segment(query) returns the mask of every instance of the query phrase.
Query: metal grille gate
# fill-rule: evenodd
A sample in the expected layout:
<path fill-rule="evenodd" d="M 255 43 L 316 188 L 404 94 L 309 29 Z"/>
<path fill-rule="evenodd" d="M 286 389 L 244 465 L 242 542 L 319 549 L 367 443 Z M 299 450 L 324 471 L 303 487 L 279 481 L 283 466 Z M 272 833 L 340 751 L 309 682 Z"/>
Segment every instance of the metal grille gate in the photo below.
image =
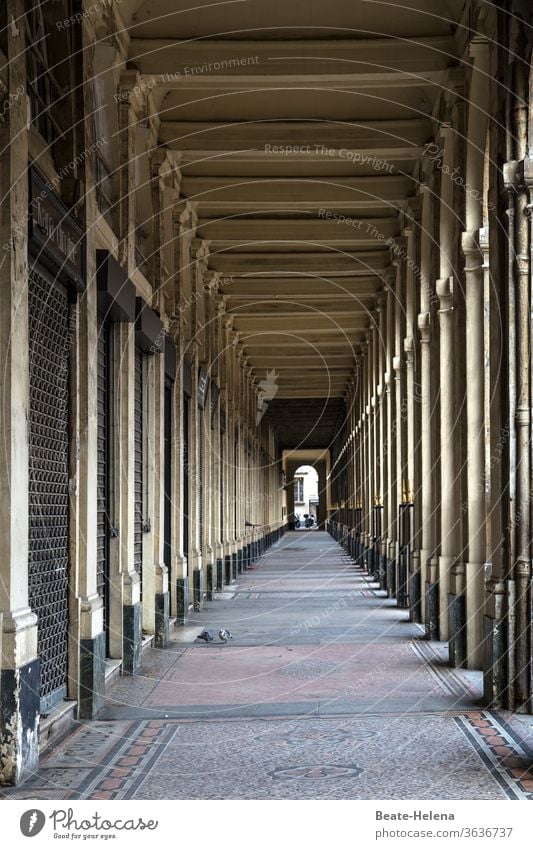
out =
<path fill-rule="evenodd" d="M 184 471 L 183 478 L 183 550 L 186 557 L 189 558 L 190 526 L 189 495 L 190 489 L 189 485 L 190 467 L 189 444 L 189 399 L 184 394 L 183 399 L 183 467 Z"/>
<path fill-rule="evenodd" d="M 30 378 L 29 387 L 29 549 L 28 579 L 30 605 L 38 617 L 38 654 L 40 658 L 40 686 L 41 708 L 43 712 L 66 695 L 68 646 L 67 642 L 68 620 L 68 548 L 69 490 L 69 304 L 66 290 L 50 282 L 32 268 L 28 290 Z"/>
<path fill-rule="evenodd" d="M 163 561 L 167 568 L 170 577 L 172 564 L 171 551 L 172 515 L 172 407 L 173 392 L 172 384 L 167 380 L 165 384 L 164 401 L 165 405 L 164 408 L 164 529 L 163 552 Z"/>
<path fill-rule="evenodd" d="M 97 589 L 104 602 L 104 627 L 107 639 L 108 635 L 109 589 L 109 531 L 110 527 L 109 512 L 109 450 L 110 418 L 109 414 L 110 406 L 110 380 L 109 367 L 110 345 L 110 326 L 108 321 L 102 320 L 99 326 L 97 349 Z"/>
<path fill-rule="evenodd" d="M 199 509 L 199 548 L 201 553 L 203 553 L 204 540 L 205 536 L 205 516 L 204 493 L 204 437 L 203 428 L 204 420 L 203 411 L 199 410 L 198 421 L 199 456 L 198 471 L 198 487 Z"/>
<path fill-rule="evenodd" d="M 142 555 L 143 543 L 143 354 L 140 348 L 135 348 L 135 381 L 134 404 L 134 568 L 142 575 L 143 559 Z M 141 581 L 141 598 L 142 596 L 142 579 Z"/>

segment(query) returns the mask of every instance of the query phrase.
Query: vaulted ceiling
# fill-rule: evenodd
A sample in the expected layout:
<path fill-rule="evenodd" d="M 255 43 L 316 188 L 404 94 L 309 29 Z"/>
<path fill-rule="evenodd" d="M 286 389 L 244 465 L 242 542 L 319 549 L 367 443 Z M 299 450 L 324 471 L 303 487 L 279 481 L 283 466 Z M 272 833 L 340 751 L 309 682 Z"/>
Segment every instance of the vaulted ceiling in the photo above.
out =
<path fill-rule="evenodd" d="M 416 191 L 423 145 L 432 140 L 449 69 L 457 63 L 457 25 L 464 3 L 460 0 L 407 0 L 403 4 L 370 0 L 234 0 L 214 4 L 209 0 L 123 0 L 120 9 L 131 38 L 129 66 L 140 71 L 161 117 L 160 143 L 177 153 L 182 174 L 182 194 L 196 207 L 199 223 L 197 235 L 209 244 L 209 268 L 226 276 L 227 307 L 259 382 L 272 367 L 279 373 L 277 399 L 343 398 L 354 364 L 354 357 L 391 256 L 386 242 L 401 233 L 407 203 Z"/>

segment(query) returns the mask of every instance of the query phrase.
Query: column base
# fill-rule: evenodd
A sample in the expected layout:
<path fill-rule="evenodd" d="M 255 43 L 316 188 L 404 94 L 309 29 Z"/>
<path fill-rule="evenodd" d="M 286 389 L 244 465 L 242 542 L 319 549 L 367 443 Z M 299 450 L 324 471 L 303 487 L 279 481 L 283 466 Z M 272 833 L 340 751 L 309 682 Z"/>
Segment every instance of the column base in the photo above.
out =
<path fill-rule="evenodd" d="M 379 579 L 380 589 L 386 590 L 387 586 L 387 559 L 383 554 L 379 554 L 378 557 L 379 566 L 378 567 L 378 575 Z"/>
<path fill-rule="evenodd" d="M 437 583 L 426 582 L 425 593 L 426 623 L 426 639 L 435 641 L 439 640 L 439 596 Z"/>
<path fill-rule="evenodd" d="M 155 638 L 154 642 L 156 647 L 163 648 L 168 644 L 169 638 L 169 592 L 163 592 L 161 593 L 156 593 L 155 600 Z"/>
<path fill-rule="evenodd" d="M 214 568 L 212 563 L 208 563 L 206 567 L 206 600 L 211 601 L 213 600 L 215 590 L 214 583 L 215 578 L 214 575 Z"/>
<path fill-rule="evenodd" d="M 231 556 L 231 580 L 236 581 L 238 573 L 238 556 L 237 552 L 233 552 Z"/>
<path fill-rule="evenodd" d="M 101 632 L 91 639 L 80 639 L 79 676 L 79 692 L 77 714 L 77 719 L 93 719 L 103 707 L 105 695 L 105 665 L 106 645 L 105 634 Z"/>
<path fill-rule="evenodd" d="M 195 569 L 193 573 L 193 606 L 195 611 L 200 611 L 203 605 L 204 589 L 204 574 L 202 569 Z"/>
<path fill-rule="evenodd" d="M 422 601 L 421 594 L 422 590 L 421 585 L 421 579 L 420 570 L 409 574 L 409 598 L 410 620 L 419 624 L 422 620 Z"/>
<path fill-rule="evenodd" d="M 484 700 L 487 706 L 494 708 L 503 708 L 507 702 L 506 661 L 504 630 L 502 621 L 496 620 L 489 616 L 484 616 Z"/>
<path fill-rule="evenodd" d="M 396 578 L 397 574 L 396 561 L 388 557 L 386 566 L 387 572 L 387 593 L 389 598 L 396 598 L 397 592 Z"/>
<path fill-rule="evenodd" d="M 216 562 L 216 592 L 222 592 L 224 585 L 224 562 L 222 558 L 218 558 Z"/>
<path fill-rule="evenodd" d="M 141 602 L 130 605 L 123 605 L 123 671 L 132 674 L 136 674 L 141 670 L 142 664 L 142 655 Z"/>
<path fill-rule="evenodd" d="M 397 561 L 397 604 L 399 609 L 409 609 L 409 580 L 407 556 L 407 552 L 400 552 Z"/>
<path fill-rule="evenodd" d="M 189 598 L 189 581 L 187 577 L 176 579 L 176 626 L 183 626 L 186 624 L 188 616 Z"/>
<path fill-rule="evenodd" d="M 449 651 L 450 665 L 454 667 L 464 667 L 466 660 L 466 599 L 464 595 L 460 595 L 448 594 L 448 608 L 449 630 L 450 635 L 449 644 Z"/>
<path fill-rule="evenodd" d="M 39 660 L 35 659 L 16 669 L 3 669 L 0 674 L 0 785 L 17 785 L 29 774 L 37 768 L 39 757 L 39 724 L 40 712 L 39 708 L 40 670 Z"/>
<path fill-rule="evenodd" d="M 229 585 L 233 582 L 232 567 L 232 554 L 226 554 L 224 559 L 225 579 L 225 584 Z"/>

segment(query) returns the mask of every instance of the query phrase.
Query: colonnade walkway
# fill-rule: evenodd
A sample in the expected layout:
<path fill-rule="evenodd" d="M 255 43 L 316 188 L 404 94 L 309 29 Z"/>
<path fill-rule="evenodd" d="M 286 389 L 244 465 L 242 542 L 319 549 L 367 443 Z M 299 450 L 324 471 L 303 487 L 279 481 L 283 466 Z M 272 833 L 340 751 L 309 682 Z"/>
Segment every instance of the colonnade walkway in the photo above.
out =
<path fill-rule="evenodd" d="M 119 678 L 109 689 L 105 710 L 96 721 L 80 723 L 43 755 L 38 772 L 20 787 L 3 791 L 3 798 L 74 799 L 207 799 L 211 798 L 356 799 L 516 799 L 533 798 L 533 730 L 531 718 L 483 709 L 481 673 L 448 668 L 445 645 L 427 642 L 420 626 L 412 623 L 325 532 L 309 530 L 289 533 L 234 583 L 190 616 L 187 626 L 174 631 L 168 648 L 145 650 L 142 674 Z M 204 628 L 214 636 L 208 643 L 195 638 Z M 224 627 L 233 635 L 225 644 L 217 634 Z"/>

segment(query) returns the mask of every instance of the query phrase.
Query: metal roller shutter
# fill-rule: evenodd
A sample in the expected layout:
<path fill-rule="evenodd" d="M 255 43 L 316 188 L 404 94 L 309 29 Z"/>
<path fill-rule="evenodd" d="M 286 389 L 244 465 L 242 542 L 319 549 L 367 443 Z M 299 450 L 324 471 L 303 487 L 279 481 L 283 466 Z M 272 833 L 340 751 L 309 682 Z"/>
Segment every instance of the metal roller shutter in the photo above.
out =
<path fill-rule="evenodd" d="M 221 540 L 225 538 L 224 527 L 224 479 L 225 475 L 224 458 L 224 433 L 221 428 L 220 435 L 220 483 L 219 496 L 220 500 L 219 504 L 220 516 L 220 528 L 219 539 Z"/>
<path fill-rule="evenodd" d="M 172 403 L 173 393 L 172 384 L 167 381 L 165 385 L 165 393 L 164 398 L 165 402 L 164 413 L 164 523 L 163 560 L 169 571 L 170 577 L 172 560 L 171 556 L 172 508 L 172 492 L 171 488 L 172 480 Z"/>
<path fill-rule="evenodd" d="M 234 467 L 233 471 L 234 477 L 234 503 L 233 507 L 234 521 L 234 537 L 237 538 L 238 534 L 237 503 L 238 478 L 237 473 L 239 463 L 238 448 L 238 442 L 239 438 L 238 433 L 238 426 L 235 426 L 234 439 Z"/>
<path fill-rule="evenodd" d="M 142 575 L 143 560 L 142 556 L 143 540 L 143 354 L 140 348 L 135 348 L 135 381 L 134 404 L 134 568 Z M 141 593 L 142 591 L 142 579 L 141 581 Z"/>
<path fill-rule="evenodd" d="M 69 493 L 69 306 L 67 291 L 32 270 L 29 285 L 29 342 L 30 356 L 29 427 L 29 562 L 28 566 L 29 604 L 38 616 L 38 650 L 41 673 L 40 685 L 41 711 L 45 710 L 66 695 L 68 644 L 68 549 Z"/>
<path fill-rule="evenodd" d="M 204 445 L 203 422 L 203 414 L 199 409 L 198 424 L 199 454 L 198 477 L 199 518 L 199 541 L 200 551 L 203 551 L 205 532 L 204 526 L 205 522 L 204 487 Z"/>
<path fill-rule="evenodd" d="M 183 481 L 183 551 L 187 558 L 189 554 L 190 528 L 189 494 L 190 490 L 189 483 L 190 468 L 189 443 L 189 399 L 184 394 L 183 399 L 183 466 L 184 470 Z"/>
<path fill-rule="evenodd" d="M 109 555 L 109 530 L 110 526 L 109 513 L 109 445 L 110 423 L 109 419 L 110 399 L 109 351 L 110 341 L 110 326 L 108 321 L 102 320 L 99 327 L 97 349 L 97 589 L 104 602 L 104 627 L 107 637 L 108 633 Z"/>

